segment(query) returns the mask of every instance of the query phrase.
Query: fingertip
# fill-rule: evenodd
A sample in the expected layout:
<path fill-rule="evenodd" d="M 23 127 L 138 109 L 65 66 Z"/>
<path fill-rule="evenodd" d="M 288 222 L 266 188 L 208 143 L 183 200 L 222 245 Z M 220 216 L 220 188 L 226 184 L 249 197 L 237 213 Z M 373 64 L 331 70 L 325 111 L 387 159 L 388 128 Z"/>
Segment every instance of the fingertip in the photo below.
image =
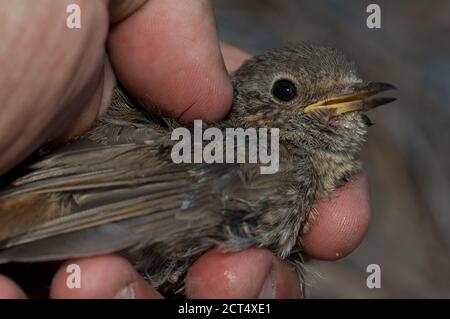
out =
<path fill-rule="evenodd" d="M 60 268 L 55 275 L 52 281 L 50 294 L 51 298 L 64 299 L 80 298 L 97 299 L 113 298 L 118 299 L 159 298 L 162 296 L 149 286 L 141 276 L 139 276 L 129 262 L 123 258 L 115 255 L 103 255 L 87 258 L 82 258 L 66 261 Z"/>
<path fill-rule="evenodd" d="M 305 252 L 310 256 L 317 259 L 330 260 L 335 260 L 346 256 L 350 253 L 357 247 L 364 237 L 368 229 L 371 214 L 369 190 L 367 176 L 364 174 L 360 174 L 355 177 L 353 181 L 348 183 L 334 193 L 329 198 L 321 200 L 314 206 L 317 211 L 317 215 L 309 231 L 302 235 L 302 239 Z"/>
<path fill-rule="evenodd" d="M 297 275 L 294 269 L 286 262 L 278 260 L 270 251 L 258 248 L 251 248 L 240 252 L 232 253 L 225 253 L 215 249 L 208 252 L 195 262 L 189 270 L 186 279 L 186 295 L 190 298 L 258 298 L 262 299 L 285 298 L 300 298 L 300 286 Z"/>
<path fill-rule="evenodd" d="M 244 251 L 233 253 L 225 253 L 216 249 L 209 251 L 193 264 L 189 270 L 186 279 L 186 295 L 190 298 L 257 298 L 271 269 L 273 255 L 267 250 L 253 248 Z"/>
<path fill-rule="evenodd" d="M 231 105 L 233 92 L 220 50 L 212 8 L 209 1 L 201 0 L 154 0 L 148 2 L 132 15 L 114 27 L 107 42 L 112 63 L 117 76 L 134 97 L 150 108 L 157 107 L 166 115 L 185 121 L 201 118 L 209 122 L 218 121 L 227 114 Z"/>
<path fill-rule="evenodd" d="M 17 284 L 7 277 L 0 274 L 0 299 L 26 299 L 27 297 L 25 293 L 22 290 Z"/>

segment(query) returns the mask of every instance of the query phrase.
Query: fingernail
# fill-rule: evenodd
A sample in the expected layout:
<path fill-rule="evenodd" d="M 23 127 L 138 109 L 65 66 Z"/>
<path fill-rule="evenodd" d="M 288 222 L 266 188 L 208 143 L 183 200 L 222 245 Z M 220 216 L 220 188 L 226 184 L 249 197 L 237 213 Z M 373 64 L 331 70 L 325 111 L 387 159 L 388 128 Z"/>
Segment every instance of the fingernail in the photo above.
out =
<path fill-rule="evenodd" d="M 276 295 L 275 287 L 275 283 L 273 279 L 273 272 L 271 271 L 265 281 L 258 296 L 258 299 L 274 299 Z"/>
<path fill-rule="evenodd" d="M 132 289 L 131 284 L 129 284 L 118 291 L 114 297 L 114 299 L 135 299 L 135 292 L 133 288 Z"/>

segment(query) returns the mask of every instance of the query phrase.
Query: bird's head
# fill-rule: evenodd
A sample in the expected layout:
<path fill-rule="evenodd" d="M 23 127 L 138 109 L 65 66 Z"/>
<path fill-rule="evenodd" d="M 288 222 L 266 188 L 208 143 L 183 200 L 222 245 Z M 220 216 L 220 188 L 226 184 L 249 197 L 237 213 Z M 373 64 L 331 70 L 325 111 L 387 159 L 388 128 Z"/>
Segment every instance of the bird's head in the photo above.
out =
<path fill-rule="evenodd" d="M 235 92 L 235 99 L 231 116 L 239 120 L 243 127 L 264 127 L 280 129 L 280 141 L 300 146 L 310 151 L 317 151 L 349 154 L 358 152 L 366 134 L 370 121 L 364 112 L 395 100 L 391 98 L 372 98 L 375 94 L 394 88 L 391 84 L 366 82 L 357 77 L 355 65 L 344 57 L 345 56 L 335 49 L 309 44 L 298 44 L 268 51 L 249 60 L 231 76 Z"/>

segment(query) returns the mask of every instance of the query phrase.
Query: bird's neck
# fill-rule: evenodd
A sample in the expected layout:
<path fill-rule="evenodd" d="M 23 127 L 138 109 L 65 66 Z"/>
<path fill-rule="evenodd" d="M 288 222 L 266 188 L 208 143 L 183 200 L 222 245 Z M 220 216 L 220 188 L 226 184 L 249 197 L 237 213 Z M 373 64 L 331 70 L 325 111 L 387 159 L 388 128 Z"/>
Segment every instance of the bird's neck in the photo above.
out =
<path fill-rule="evenodd" d="M 291 161 L 295 178 L 294 179 L 294 188 L 299 190 L 304 202 L 312 204 L 316 201 L 325 197 L 349 180 L 353 174 L 361 169 L 361 162 L 348 154 L 338 154 L 322 150 L 312 149 L 307 149 L 302 146 L 283 141 L 280 146 L 280 150 L 287 149 L 286 153 L 280 152 L 280 162 Z"/>
<path fill-rule="evenodd" d="M 313 171 L 316 176 L 318 182 L 316 186 L 317 199 L 322 198 L 326 196 L 341 186 L 350 179 L 353 174 L 361 169 L 361 161 L 354 158 L 349 158 L 348 154 L 338 154 L 320 150 L 308 152 L 309 161 Z"/>

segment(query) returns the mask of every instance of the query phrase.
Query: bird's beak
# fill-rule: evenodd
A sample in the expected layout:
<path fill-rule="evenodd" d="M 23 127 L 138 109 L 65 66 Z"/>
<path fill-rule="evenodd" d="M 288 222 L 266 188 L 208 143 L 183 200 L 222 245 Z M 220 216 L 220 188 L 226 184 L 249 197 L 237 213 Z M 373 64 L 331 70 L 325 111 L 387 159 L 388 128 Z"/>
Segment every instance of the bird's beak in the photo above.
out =
<path fill-rule="evenodd" d="M 396 89 L 396 87 L 390 84 L 378 82 L 372 82 L 370 83 L 354 85 L 351 93 L 330 98 L 323 100 L 307 106 L 303 111 L 306 113 L 318 110 L 334 110 L 335 115 L 357 111 L 364 112 L 377 107 L 381 105 L 389 103 L 396 100 L 396 98 L 385 97 L 369 99 L 367 98 L 384 91 Z"/>

